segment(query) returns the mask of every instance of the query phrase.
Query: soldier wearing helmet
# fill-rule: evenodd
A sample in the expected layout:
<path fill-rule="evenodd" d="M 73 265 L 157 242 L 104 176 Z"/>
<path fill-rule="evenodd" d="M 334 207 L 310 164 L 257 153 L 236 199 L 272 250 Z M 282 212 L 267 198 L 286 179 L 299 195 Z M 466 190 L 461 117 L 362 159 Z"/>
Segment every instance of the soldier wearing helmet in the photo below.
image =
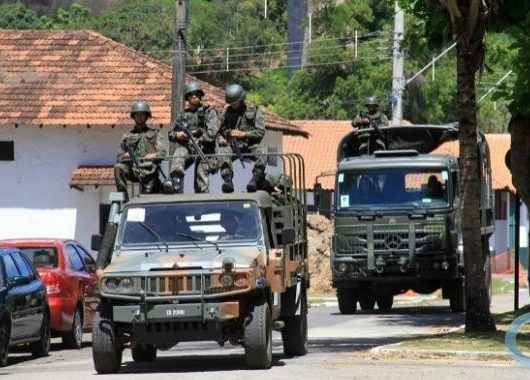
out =
<path fill-rule="evenodd" d="M 218 137 L 218 153 L 226 156 L 221 161 L 221 176 L 223 180 L 222 191 L 228 193 L 234 191 L 232 161 L 238 158 L 234 154 L 238 151 L 244 155 L 249 155 L 244 158 L 249 159 L 255 162 L 253 170 L 253 176 L 247 186 L 247 191 L 252 192 L 259 190 L 264 190 L 267 186 L 265 175 L 266 160 L 260 154 L 258 147 L 262 140 L 265 134 L 265 125 L 263 112 L 261 108 L 249 105 L 245 102 L 246 94 L 242 86 L 238 84 L 231 84 L 226 87 L 225 92 L 225 100 L 228 105 L 226 108 L 221 121 L 221 131 Z"/>
<path fill-rule="evenodd" d="M 149 105 L 144 101 L 138 101 L 133 103 L 131 108 L 130 117 L 134 120 L 135 124 L 132 130 L 123 135 L 120 145 L 120 151 L 117 157 L 117 163 L 114 168 L 115 178 L 117 190 L 126 194 L 128 200 L 127 181 L 139 182 L 141 193 L 151 193 L 158 192 L 160 187 L 160 182 L 158 177 L 158 173 L 160 161 L 165 155 L 165 151 L 160 137 L 158 131 L 147 126 L 147 121 L 152 115 Z"/>
<path fill-rule="evenodd" d="M 202 100 L 205 94 L 199 83 L 196 82 L 186 83 L 185 89 L 184 98 L 187 103 L 184 113 L 181 115 L 182 121 L 188 125 L 189 129 L 203 152 L 206 154 L 215 154 L 215 149 L 216 137 L 219 131 L 220 124 L 217 112 L 214 108 L 204 104 Z M 171 184 L 175 193 L 183 193 L 184 177 L 185 171 L 195 162 L 195 178 L 194 182 L 195 192 L 202 193 L 209 191 L 209 173 L 216 170 L 216 162 L 214 158 L 206 162 L 202 162 L 200 158 L 195 158 L 197 153 L 193 150 L 186 134 L 182 132 L 170 131 L 168 137 L 174 148 L 170 169 Z"/>
<path fill-rule="evenodd" d="M 357 115 L 354 119 L 352 123 L 355 130 L 360 130 L 365 128 L 369 128 L 370 126 L 375 124 L 378 127 L 385 126 L 389 124 L 389 120 L 385 114 L 379 110 L 379 102 L 375 96 L 369 96 L 365 102 L 366 110 Z"/>

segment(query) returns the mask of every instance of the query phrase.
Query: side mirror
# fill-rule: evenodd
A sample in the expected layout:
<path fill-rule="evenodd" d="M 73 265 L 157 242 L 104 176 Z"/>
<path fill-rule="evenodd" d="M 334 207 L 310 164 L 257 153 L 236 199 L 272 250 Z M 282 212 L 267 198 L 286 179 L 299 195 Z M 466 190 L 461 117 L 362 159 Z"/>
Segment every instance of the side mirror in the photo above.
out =
<path fill-rule="evenodd" d="M 15 276 L 15 277 L 8 279 L 7 284 L 8 288 L 11 288 L 25 285 L 29 283 L 30 281 L 31 280 L 27 277 L 23 276 Z"/>
<path fill-rule="evenodd" d="M 91 250 L 100 252 L 99 251 L 101 247 L 102 240 L 102 236 L 100 235 L 92 235 L 91 240 Z"/>
<path fill-rule="evenodd" d="M 295 229 L 291 228 L 287 228 L 282 230 L 281 239 L 283 240 L 281 241 L 282 245 L 294 244 L 293 243 L 295 242 L 296 238 L 296 236 Z"/>

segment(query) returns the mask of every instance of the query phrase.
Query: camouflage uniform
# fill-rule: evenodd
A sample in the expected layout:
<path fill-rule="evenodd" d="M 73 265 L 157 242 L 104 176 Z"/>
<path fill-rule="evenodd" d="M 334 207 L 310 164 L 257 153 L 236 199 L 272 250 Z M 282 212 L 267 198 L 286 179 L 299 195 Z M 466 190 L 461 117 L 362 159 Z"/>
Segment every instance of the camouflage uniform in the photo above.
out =
<path fill-rule="evenodd" d="M 138 125 L 136 124 L 132 130 L 124 135 L 120 144 L 120 151 L 117 157 L 118 162 L 114 167 L 115 178 L 117 190 L 127 194 L 127 181 L 133 182 L 138 181 L 140 184 L 140 191 L 143 193 L 151 193 L 159 191 L 160 183 L 158 176 L 159 163 L 156 161 L 143 161 L 141 157 L 154 152 L 161 160 L 165 155 L 165 151 L 158 131 L 150 128 L 145 125 Z M 123 158 L 128 151 L 129 146 L 138 161 L 138 167 L 134 166 L 131 158 Z"/>
<path fill-rule="evenodd" d="M 244 160 L 248 159 L 255 162 L 253 170 L 253 177 L 247 186 L 248 191 L 253 191 L 265 189 L 266 184 L 265 176 L 266 160 L 263 156 L 259 146 L 265 134 L 265 123 L 263 110 L 259 107 L 251 106 L 244 103 L 244 92 L 239 85 L 233 85 L 227 87 L 227 94 L 230 93 L 230 87 L 234 87 L 241 92 L 238 100 L 242 102 L 240 107 L 236 109 L 232 105 L 228 105 L 222 117 L 221 126 L 221 131 L 217 140 L 217 150 L 218 154 L 226 155 L 221 159 L 221 176 L 224 182 L 223 187 L 223 192 L 229 192 L 233 191 L 228 184 L 232 184 L 233 174 L 232 162 L 237 159 L 232 144 L 237 144 L 242 155 L 247 155 Z M 239 130 L 247 133 L 247 137 L 241 140 L 237 140 L 230 137 L 228 131 L 232 130 Z M 227 95 L 227 101 L 232 99 Z"/>
<path fill-rule="evenodd" d="M 382 127 L 389 125 L 389 120 L 385 114 L 379 110 L 379 104 L 375 96 L 371 96 L 366 99 L 365 106 L 367 107 L 367 111 L 359 114 L 352 120 L 352 126 L 359 131 L 359 136 L 360 144 L 359 149 L 361 153 L 368 154 L 372 151 L 381 149 L 382 150 L 386 149 L 385 137 L 377 131 L 375 135 L 371 135 L 362 132 L 364 129 Z M 368 119 L 369 123 L 364 123 L 362 119 Z"/>
<path fill-rule="evenodd" d="M 352 122 L 352 125 L 357 128 L 362 129 L 367 128 L 371 125 L 375 124 L 379 127 L 386 126 L 389 124 L 389 120 L 387 116 L 382 112 L 378 111 L 375 113 L 371 113 L 367 112 L 364 114 L 360 114 L 356 115 L 356 116 Z M 370 124 L 368 125 L 363 124 L 361 120 L 364 118 L 368 118 L 370 120 Z"/>
<path fill-rule="evenodd" d="M 209 191 L 209 173 L 216 170 L 216 163 L 215 159 L 210 159 L 209 162 L 203 162 L 200 158 L 196 157 L 197 153 L 194 151 L 189 142 L 184 142 L 176 141 L 174 131 L 169 131 L 169 139 L 172 144 L 174 149 L 170 167 L 170 174 L 172 178 L 177 178 L 182 181 L 186 170 L 195 162 L 195 183 L 194 181 L 195 192 L 204 193 Z M 218 115 L 215 109 L 204 105 L 197 109 L 187 108 L 182 115 L 183 121 L 187 123 L 191 132 L 204 154 L 214 154 L 216 137 L 219 131 L 219 122 Z"/>

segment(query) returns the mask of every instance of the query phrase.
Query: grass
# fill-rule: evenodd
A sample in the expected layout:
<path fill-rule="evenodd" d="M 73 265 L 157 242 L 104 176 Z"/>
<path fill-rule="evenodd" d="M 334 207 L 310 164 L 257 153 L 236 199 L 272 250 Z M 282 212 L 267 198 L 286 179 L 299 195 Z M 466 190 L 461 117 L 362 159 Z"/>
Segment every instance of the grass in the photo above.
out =
<path fill-rule="evenodd" d="M 514 289 L 514 285 L 513 282 L 508 281 L 502 278 L 493 278 L 492 281 L 492 289 L 493 295 L 495 295 L 513 293 Z"/>
<path fill-rule="evenodd" d="M 530 313 L 530 306 L 527 306 L 516 313 L 512 312 L 497 314 L 494 316 L 496 321 L 497 331 L 492 333 L 474 333 L 466 334 L 462 331 L 458 331 L 439 335 L 432 337 L 420 337 L 403 342 L 400 346 L 409 349 L 414 349 L 437 350 L 444 351 L 448 350 L 476 352 L 476 351 L 489 352 L 508 352 L 505 343 L 505 335 L 506 331 L 515 318 L 523 314 Z M 521 331 L 524 334 L 519 334 L 517 338 L 518 348 L 523 352 L 530 353 L 530 326 L 526 324 Z"/>

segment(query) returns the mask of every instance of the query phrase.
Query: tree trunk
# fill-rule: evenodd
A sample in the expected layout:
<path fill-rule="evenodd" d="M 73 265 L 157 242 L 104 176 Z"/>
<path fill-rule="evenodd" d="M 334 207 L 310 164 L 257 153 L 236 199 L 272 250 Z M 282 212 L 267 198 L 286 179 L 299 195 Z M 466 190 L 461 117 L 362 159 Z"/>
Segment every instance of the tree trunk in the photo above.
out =
<path fill-rule="evenodd" d="M 512 181 L 522 200 L 528 205 L 530 205 L 530 118 L 526 117 L 520 117 L 514 116 L 510 122 L 511 144 L 511 157 L 510 161 L 511 165 Z"/>
<path fill-rule="evenodd" d="M 462 16 L 454 22 L 457 45 L 457 75 L 458 97 L 458 111 L 460 135 L 460 156 L 463 168 L 463 206 L 462 215 L 466 297 L 466 332 L 487 331 L 495 331 L 495 324 L 489 309 L 489 299 L 485 271 L 485 262 L 488 258 L 482 245 L 480 210 L 481 188 L 481 178 L 477 145 L 478 137 L 476 106 L 476 75 L 481 65 L 484 51 L 483 39 L 486 27 L 478 24 L 470 37 L 469 33 L 468 14 L 461 8 Z"/>

